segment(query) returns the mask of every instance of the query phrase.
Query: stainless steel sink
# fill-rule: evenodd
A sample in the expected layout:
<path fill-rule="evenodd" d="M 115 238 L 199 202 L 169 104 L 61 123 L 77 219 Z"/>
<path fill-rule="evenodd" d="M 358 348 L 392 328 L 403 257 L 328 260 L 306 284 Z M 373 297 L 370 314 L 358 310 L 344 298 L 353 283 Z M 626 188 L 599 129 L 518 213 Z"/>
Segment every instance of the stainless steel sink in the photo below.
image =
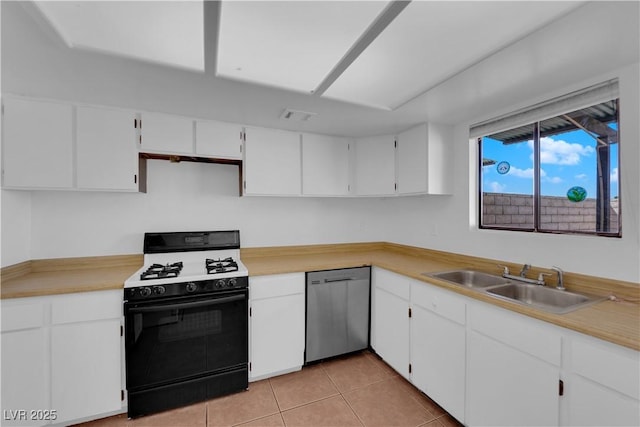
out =
<path fill-rule="evenodd" d="M 480 292 L 493 297 L 513 302 L 557 314 L 563 314 L 591 304 L 602 301 L 606 298 L 596 297 L 574 293 L 549 287 L 518 282 L 499 276 L 473 270 L 454 270 L 434 273 L 421 273 L 425 276 L 439 279 Z"/>
<path fill-rule="evenodd" d="M 529 306 L 558 314 L 562 314 L 603 300 L 604 298 L 593 297 L 560 290 L 543 286 L 515 283 L 512 283 L 500 286 L 496 286 L 485 290 L 488 294 L 503 299 Z"/>
<path fill-rule="evenodd" d="M 455 271 L 450 271 L 435 273 L 422 273 L 423 275 L 447 281 L 452 283 L 470 288 L 478 288 L 483 289 L 488 287 L 510 283 L 510 281 L 499 276 L 472 270 L 453 270 Z"/>

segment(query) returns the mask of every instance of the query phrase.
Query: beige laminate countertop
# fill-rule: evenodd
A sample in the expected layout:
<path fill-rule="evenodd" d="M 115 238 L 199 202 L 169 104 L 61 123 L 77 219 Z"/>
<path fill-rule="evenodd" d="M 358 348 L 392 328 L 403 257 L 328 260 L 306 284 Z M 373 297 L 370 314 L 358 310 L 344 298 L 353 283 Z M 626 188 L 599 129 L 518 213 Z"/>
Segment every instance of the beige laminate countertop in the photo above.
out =
<path fill-rule="evenodd" d="M 123 255 L 119 256 L 94 257 L 38 260 L 29 261 L 2 269 L 0 292 L 0 298 L 4 299 L 41 296 L 91 291 L 123 289 L 124 281 L 143 265 L 143 255 Z"/>
<path fill-rule="evenodd" d="M 640 350 L 640 306 L 637 302 L 640 298 L 640 284 L 566 273 L 565 280 L 568 289 L 603 296 L 613 294 L 623 301 L 605 301 L 576 310 L 566 314 L 558 315 L 497 299 L 479 292 L 436 279 L 426 277 L 421 274 L 464 268 L 472 268 L 496 274 L 496 261 L 386 243 L 368 243 L 362 244 L 319 245 L 299 247 L 243 248 L 240 257 L 252 276 L 323 270 L 364 266 L 377 266 L 479 300 L 636 350 Z M 1 295 L 3 299 L 123 288 L 124 280 L 142 266 L 142 255 L 126 255 L 111 257 L 82 258 L 80 262 L 73 260 L 36 260 L 2 269 Z M 543 270 L 533 267 L 531 271 L 532 277 Z M 506 262 L 514 271 L 519 267 Z M 87 267 L 96 263 L 101 267 Z"/>

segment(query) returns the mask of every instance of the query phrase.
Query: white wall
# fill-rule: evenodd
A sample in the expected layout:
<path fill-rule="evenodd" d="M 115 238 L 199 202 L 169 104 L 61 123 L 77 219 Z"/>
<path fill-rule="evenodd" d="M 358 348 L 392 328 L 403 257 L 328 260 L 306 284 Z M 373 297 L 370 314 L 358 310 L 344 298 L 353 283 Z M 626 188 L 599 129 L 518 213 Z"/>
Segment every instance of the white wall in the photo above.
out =
<path fill-rule="evenodd" d="M 558 266 L 569 271 L 636 282 L 640 282 L 640 160 L 640 100 L 640 64 L 635 64 L 588 81 L 576 82 L 575 86 L 582 87 L 614 77 L 619 77 L 621 96 L 620 104 L 621 172 L 622 238 L 610 238 L 594 236 L 564 235 L 487 230 L 480 230 L 474 225 L 476 216 L 476 143 L 468 140 L 470 122 L 461 123 L 455 127 L 454 179 L 454 196 L 449 198 L 415 198 L 398 202 L 395 216 L 398 226 L 395 230 L 393 240 L 402 243 L 521 263 L 529 263 L 543 267 Z M 543 98 L 550 99 L 570 90 L 539 95 Z M 487 111 L 485 119 L 497 116 L 499 112 Z"/>
<path fill-rule="evenodd" d="M 1 252 L 2 267 L 22 262 L 31 259 L 31 211 L 31 198 L 32 196 L 30 192 L 22 192 L 2 190 L 0 196 L 2 198 L 1 225 L 0 231 L 1 241 Z"/>
<path fill-rule="evenodd" d="M 340 199 L 245 197 L 238 197 L 238 172 L 236 166 L 184 162 L 177 164 L 159 160 L 149 160 L 148 165 L 148 193 L 116 193 L 45 191 L 32 192 L 31 255 L 33 259 L 135 253 L 142 253 L 142 237 L 144 232 L 231 229 L 240 229 L 242 247 L 270 246 L 361 241 L 373 241 L 387 237 L 379 224 L 386 219 L 378 214 L 381 201 L 377 199 Z"/>

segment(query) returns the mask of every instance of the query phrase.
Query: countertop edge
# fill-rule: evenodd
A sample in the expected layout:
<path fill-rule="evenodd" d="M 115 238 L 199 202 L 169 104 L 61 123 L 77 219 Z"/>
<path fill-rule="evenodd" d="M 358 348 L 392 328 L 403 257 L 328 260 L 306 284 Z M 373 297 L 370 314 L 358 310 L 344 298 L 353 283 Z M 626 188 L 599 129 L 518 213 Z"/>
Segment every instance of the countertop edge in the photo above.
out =
<path fill-rule="evenodd" d="M 609 313 L 615 302 L 605 301 L 567 314 L 557 315 L 495 298 L 440 280 L 422 275 L 415 266 L 425 264 L 425 270 L 442 271 L 449 269 L 471 268 L 496 274 L 495 260 L 383 242 L 283 247 L 281 252 L 278 247 L 242 249 L 241 260 L 247 265 L 250 276 L 270 275 L 365 266 L 379 267 L 456 293 L 543 321 L 635 350 L 640 352 L 640 336 L 636 336 L 633 329 L 625 334 L 616 329 L 608 330 L 596 320 L 590 321 L 588 314 Z M 0 299 L 8 299 L 107 290 L 123 289 L 124 280 L 142 266 L 142 254 L 39 260 L 29 261 L 0 269 Z M 637 299 L 640 295 L 640 286 L 635 283 L 570 273 L 566 273 L 567 287 L 575 291 L 603 296 L 611 294 L 624 298 Z M 106 279 L 97 279 L 87 275 L 87 271 L 97 269 L 116 272 Z M 532 267 L 531 274 L 548 270 Z M 504 263 L 515 270 L 519 266 L 509 263 Z M 632 310 L 640 310 L 639 304 L 633 304 Z M 406 265 L 395 265 L 397 259 Z M 586 315 L 584 310 L 595 310 Z M 579 311 L 584 314 L 571 316 Z"/>

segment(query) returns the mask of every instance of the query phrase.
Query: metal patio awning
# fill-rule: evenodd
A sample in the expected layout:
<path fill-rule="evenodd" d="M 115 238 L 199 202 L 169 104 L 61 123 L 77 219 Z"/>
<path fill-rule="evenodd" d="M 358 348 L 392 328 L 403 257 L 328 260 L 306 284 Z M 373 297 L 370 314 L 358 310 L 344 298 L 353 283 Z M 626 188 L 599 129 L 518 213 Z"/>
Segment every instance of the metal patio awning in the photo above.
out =
<path fill-rule="evenodd" d="M 584 130 L 596 138 L 600 144 L 610 144 L 618 142 L 618 131 L 607 125 L 618 120 L 617 113 L 616 100 L 607 102 L 595 105 L 579 110 L 539 122 L 541 137 L 560 134 L 580 129 Z M 534 127 L 533 123 L 493 134 L 487 137 L 503 142 L 503 144 L 511 144 L 523 142 L 533 139 L 533 135 Z"/>

